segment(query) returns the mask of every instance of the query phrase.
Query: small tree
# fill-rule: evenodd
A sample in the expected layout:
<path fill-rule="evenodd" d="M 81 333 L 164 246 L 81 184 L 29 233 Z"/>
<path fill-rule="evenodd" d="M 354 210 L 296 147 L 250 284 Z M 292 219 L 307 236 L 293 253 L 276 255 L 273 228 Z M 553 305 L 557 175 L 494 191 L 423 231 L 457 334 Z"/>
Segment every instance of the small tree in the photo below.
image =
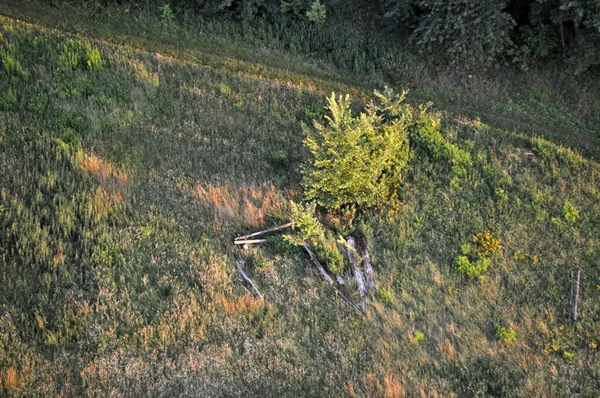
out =
<path fill-rule="evenodd" d="M 348 207 L 369 208 L 393 197 L 402 180 L 402 171 L 409 158 L 408 136 L 406 128 L 412 117 L 409 107 L 402 103 L 405 93 L 395 96 L 391 90 L 387 90 L 382 94 L 376 92 L 377 104 L 373 102 L 367 106 L 365 111 L 357 116 L 351 115 L 349 95 L 336 97 L 334 92 L 328 100 L 329 115 L 325 116 L 328 124 L 314 123 L 314 129 L 304 128 L 306 136 L 304 142 L 312 154 L 312 161 L 303 169 L 306 199 L 315 201 L 321 206 L 332 211 L 338 211 Z"/>

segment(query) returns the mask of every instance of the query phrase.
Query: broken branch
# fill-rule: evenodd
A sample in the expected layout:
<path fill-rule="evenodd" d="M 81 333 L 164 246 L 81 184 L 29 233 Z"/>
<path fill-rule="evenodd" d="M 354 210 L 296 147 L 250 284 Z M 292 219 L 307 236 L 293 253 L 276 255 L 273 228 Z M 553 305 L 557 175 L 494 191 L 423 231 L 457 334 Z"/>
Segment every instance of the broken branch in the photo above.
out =
<path fill-rule="evenodd" d="M 289 227 L 293 227 L 294 223 L 293 222 L 289 222 L 289 223 L 283 225 L 260 231 L 247 235 L 238 237 L 235 238 L 234 241 L 245 240 L 257 236 L 281 230 Z"/>
<path fill-rule="evenodd" d="M 358 287 L 361 299 L 361 304 L 363 312 L 366 310 L 367 292 L 364 282 L 363 276 L 358 264 L 357 254 L 355 246 L 354 238 L 350 236 L 347 239 L 347 250 L 346 250 L 349 261 L 352 267 L 355 278 L 357 282 Z"/>
<path fill-rule="evenodd" d="M 265 243 L 268 241 L 265 239 L 257 239 L 253 240 L 242 240 L 234 241 L 234 244 L 239 245 L 252 244 L 261 243 Z"/>
<path fill-rule="evenodd" d="M 238 270 L 240 273 L 243 279 L 251 286 L 253 290 L 260 299 L 263 300 L 264 298 L 259 290 L 255 284 L 246 274 L 238 263 Z"/>
<path fill-rule="evenodd" d="M 344 301 L 359 315 L 363 318 L 365 317 L 364 313 L 349 299 L 338 289 L 333 285 L 333 280 L 327 273 L 324 268 L 316 258 L 316 257 L 312 252 L 306 243 L 302 245 L 302 246 L 309 256 L 311 260 L 325 280 L 331 285 L 335 291 L 340 297 Z"/>
<path fill-rule="evenodd" d="M 316 257 L 309 248 L 307 244 L 306 243 L 302 246 L 304 249 L 308 254 L 311 260 L 317 268 L 319 272 L 329 284 L 333 284 L 333 280 L 332 279 L 327 273 L 324 268 L 316 258 Z"/>

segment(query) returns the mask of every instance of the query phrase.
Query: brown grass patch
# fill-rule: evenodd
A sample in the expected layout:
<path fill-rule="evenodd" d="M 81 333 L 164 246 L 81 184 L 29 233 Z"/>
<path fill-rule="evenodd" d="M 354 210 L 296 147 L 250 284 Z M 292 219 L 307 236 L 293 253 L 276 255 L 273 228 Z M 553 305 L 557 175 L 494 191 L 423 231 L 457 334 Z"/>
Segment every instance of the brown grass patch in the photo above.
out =
<path fill-rule="evenodd" d="M 224 223 L 239 221 L 250 227 L 265 227 L 265 218 L 270 217 L 281 219 L 287 219 L 290 213 L 288 201 L 296 196 L 295 191 L 281 192 L 277 190 L 274 185 L 258 185 L 252 184 L 239 187 L 224 185 L 195 185 L 191 190 L 193 195 L 197 198 L 207 207 L 214 211 L 215 225 L 220 226 Z"/>
<path fill-rule="evenodd" d="M 101 187 L 98 187 L 94 193 L 90 195 L 90 210 L 92 214 L 96 214 L 100 215 L 108 213 L 112 209 L 114 205 L 121 203 L 123 200 L 123 195 L 119 192 L 110 192 L 105 190 Z"/>
<path fill-rule="evenodd" d="M 221 298 L 220 303 L 222 307 L 227 314 L 232 315 L 248 313 L 253 313 L 257 312 L 264 307 L 264 301 L 249 295 L 244 295 L 230 300 L 226 298 Z"/>
<path fill-rule="evenodd" d="M 94 176 L 96 180 L 106 186 L 123 192 L 127 187 L 129 183 L 129 176 L 125 171 L 119 170 L 111 163 L 100 158 L 94 154 L 89 154 L 83 153 L 80 157 L 79 164 L 89 173 Z"/>
<path fill-rule="evenodd" d="M 7 370 L 7 371 L 4 377 L 4 385 L 7 390 L 14 390 L 20 387 L 20 379 L 16 370 L 12 367 Z"/>

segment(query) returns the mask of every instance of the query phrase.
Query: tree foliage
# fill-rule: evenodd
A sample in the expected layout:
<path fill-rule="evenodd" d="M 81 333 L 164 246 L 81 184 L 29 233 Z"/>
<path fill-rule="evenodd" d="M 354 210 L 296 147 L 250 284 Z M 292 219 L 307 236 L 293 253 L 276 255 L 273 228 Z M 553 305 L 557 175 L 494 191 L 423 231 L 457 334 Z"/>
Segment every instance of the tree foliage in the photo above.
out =
<path fill-rule="evenodd" d="M 404 27 L 412 29 L 411 38 L 421 51 L 441 54 L 452 63 L 469 66 L 490 63 L 499 55 L 504 53 L 511 45 L 510 32 L 515 23 L 509 14 L 505 12 L 506 0 L 389 0 L 384 3 L 387 9 L 385 16 L 396 27 Z"/>
<path fill-rule="evenodd" d="M 316 40 L 326 40 L 337 33 L 336 26 L 357 23 L 384 31 L 383 26 L 399 40 L 409 39 L 418 50 L 430 56 L 434 56 L 438 62 L 459 67 L 486 67 L 499 60 L 511 62 L 525 69 L 538 59 L 563 56 L 573 73 L 580 73 L 600 65 L 600 2 L 596 0 L 381 0 L 377 2 L 360 0 L 171 0 L 171 4 L 178 14 L 187 13 L 204 17 L 230 18 L 247 23 L 257 19 L 274 24 L 289 23 L 289 29 L 295 29 L 299 20 L 316 22 L 319 27 L 302 33 Z M 156 11 L 166 3 L 161 0 L 100 0 L 101 4 L 128 3 L 135 6 L 150 6 Z M 323 46 L 332 47 L 329 51 L 346 51 L 345 44 L 346 38 L 338 38 L 337 43 L 318 43 Z M 378 50 L 371 48 L 364 48 L 365 53 Z M 54 4 L 66 0 L 47 0 Z M 324 21 L 338 21 L 328 25 Z"/>
<path fill-rule="evenodd" d="M 307 199 L 316 201 L 320 206 L 335 211 L 349 207 L 370 208 L 392 196 L 402 180 L 402 171 L 409 158 L 407 123 L 413 118 L 410 109 L 402 103 L 405 95 L 395 95 L 389 90 L 382 94 L 378 94 L 378 102 L 369 104 L 364 111 L 357 116 L 353 116 L 350 106 L 349 96 L 337 96 L 333 93 L 329 99 L 327 108 L 330 114 L 326 116 L 327 124 L 314 122 L 314 129 L 305 128 L 306 137 L 304 141 L 312 156 L 312 160 L 304 170 L 304 182 Z"/>

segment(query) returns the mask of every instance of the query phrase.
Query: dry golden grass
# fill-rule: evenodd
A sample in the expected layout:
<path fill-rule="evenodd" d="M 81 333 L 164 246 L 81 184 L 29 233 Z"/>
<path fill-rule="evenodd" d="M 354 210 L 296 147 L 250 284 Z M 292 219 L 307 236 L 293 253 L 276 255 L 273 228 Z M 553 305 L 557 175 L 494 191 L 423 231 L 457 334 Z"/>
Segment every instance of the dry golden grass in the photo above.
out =
<path fill-rule="evenodd" d="M 12 367 L 7 370 L 5 375 L 4 376 L 4 388 L 10 391 L 13 390 L 18 389 L 21 383 L 20 382 L 22 378 L 23 377 L 19 378 L 18 372 Z"/>
<path fill-rule="evenodd" d="M 384 397 L 389 398 L 402 398 L 406 396 L 406 391 L 396 376 L 388 369 L 384 377 L 383 383 L 384 393 Z"/>
<path fill-rule="evenodd" d="M 89 201 L 90 211 L 94 214 L 106 214 L 112 209 L 114 205 L 121 203 L 123 200 L 123 195 L 119 192 L 110 192 L 106 190 L 99 186 L 94 193 L 90 195 L 90 203 Z"/>
<path fill-rule="evenodd" d="M 289 214 L 289 200 L 297 196 L 294 191 L 282 193 L 276 189 L 274 185 L 244 185 L 240 187 L 225 185 L 208 185 L 204 186 L 197 184 L 192 189 L 192 194 L 206 206 L 214 211 L 215 226 L 218 227 L 236 220 L 242 220 L 244 224 L 250 227 L 263 227 L 267 217 L 286 218 Z"/>
<path fill-rule="evenodd" d="M 106 186 L 108 186 L 117 190 L 124 191 L 127 187 L 129 183 L 129 176 L 126 171 L 119 170 L 111 163 L 102 159 L 94 154 L 90 154 L 82 153 L 79 157 L 79 163 L 85 170 L 96 178 L 96 180 Z"/>
<path fill-rule="evenodd" d="M 230 315 L 234 315 L 246 313 L 251 313 L 256 312 L 263 308 L 264 304 L 264 301 L 249 295 L 244 295 L 239 297 L 232 299 L 231 300 L 223 297 L 220 299 L 220 303 L 223 309 L 226 313 Z"/>
<path fill-rule="evenodd" d="M 64 264 L 65 259 L 64 248 L 62 242 L 59 242 L 56 253 L 52 260 L 52 265 L 56 266 Z"/>

